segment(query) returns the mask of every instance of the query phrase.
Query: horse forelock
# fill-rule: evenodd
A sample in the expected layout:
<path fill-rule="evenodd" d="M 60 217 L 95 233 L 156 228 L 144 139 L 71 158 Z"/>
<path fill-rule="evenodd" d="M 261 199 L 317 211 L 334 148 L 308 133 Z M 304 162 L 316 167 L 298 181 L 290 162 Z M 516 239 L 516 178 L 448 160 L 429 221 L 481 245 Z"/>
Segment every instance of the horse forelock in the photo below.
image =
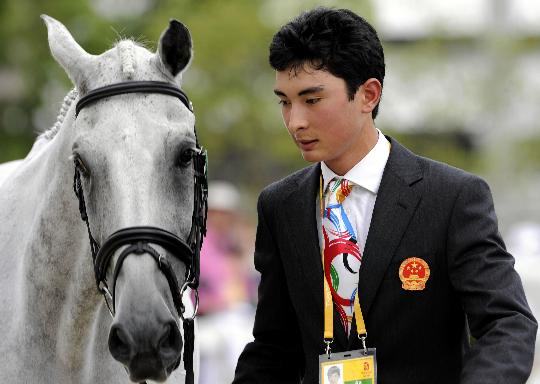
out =
<path fill-rule="evenodd" d="M 135 45 L 134 41 L 130 40 L 122 40 L 117 43 L 116 47 L 120 59 L 122 75 L 124 79 L 129 80 L 133 78 L 135 72 L 136 66 L 135 53 L 134 51 Z"/>

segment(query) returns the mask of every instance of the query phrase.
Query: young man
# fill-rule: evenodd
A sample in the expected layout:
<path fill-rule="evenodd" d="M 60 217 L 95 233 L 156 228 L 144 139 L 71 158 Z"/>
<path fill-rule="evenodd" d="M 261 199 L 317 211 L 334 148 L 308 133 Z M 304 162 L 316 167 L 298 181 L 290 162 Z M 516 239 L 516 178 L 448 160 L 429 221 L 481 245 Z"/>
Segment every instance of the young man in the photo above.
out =
<path fill-rule="evenodd" d="M 378 383 L 471 383 L 525 383 L 532 365 L 537 324 L 527 304 L 520 280 L 513 267 L 514 259 L 506 251 L 498 230 L 491 194 L 484 180 L 458 169 L 417 156 L 389 137 L 385 137 L 374 125 L 382 90 L 385 70 L 383 51 L 375 30 L 363 19 L 350 11 L 319 8 L 302 14 L 279 30 L 270 45 L 270 63 L 276 71 L 275 93 L 281 101 L 283 118 L 290 135 L 305 159 L 315 164 L 267 187 L 259 198 L 255 264 L 261 276 L 253 342 L 247 345 L 238 362 L 234 383 L 317 383 L 319 376 L 319 355 L 324 353 L 326 335 L 333 353 L 363 348 L 353 305 L 356 296 L 366 324 L 368 348 L 376 348 Z M 328 324 L 323 306 L 325 285 L 331 293 L 333 314 L 333 341 L 325 334 Z"/>

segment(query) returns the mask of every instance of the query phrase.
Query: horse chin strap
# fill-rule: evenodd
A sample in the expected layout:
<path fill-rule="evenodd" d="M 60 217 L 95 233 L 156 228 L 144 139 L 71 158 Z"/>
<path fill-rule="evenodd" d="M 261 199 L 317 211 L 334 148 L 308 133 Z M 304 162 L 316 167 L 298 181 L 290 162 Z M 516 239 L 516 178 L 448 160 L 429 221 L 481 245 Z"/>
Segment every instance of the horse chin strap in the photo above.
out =
<path fill-rule="evenodd" d="M 194 384 L 193 360 L 194 342 L 194 322 L 198 307 L 198 291 L 200 268 L 200 251 L 206 231 L 207 203 L 208 190 L 207 179 L 207 155 L 205 150 L 196 142 L 196 150 L 192 151 L 192 158 L 194 174 L 194 205 L 191 230 L 187 242 L 172 233 L 160 228 L 145 226 L 123 228 L 109 236 L 101 247 L 92 235 L 89 223 L 81 180 L 81 174 L 76 162 L 73 187 L 79 202 L 80 215 L 87 227 L 97 287 L 103 295 L 110 313 L 114 317 L 115 309 L 115 291 L 116 281 L 125 259 L 130 255 L 148 254 L 154 258 L 159 268 L 167 279 L 172 295 L 175 308 L 183 323 L 184 337 L 184 364 L 186 372 L 186 384 Z M 87 105 L 104 98 L 120 94 L 140 92 L 149 93 L 159 93 L 177 97 L 193 113 L 192 104 L 182 90 L 168 83 L 151 81 L 129 81 L 111 85 L 93 90 L 79 100 L 76 106 L 76 115 Z M 166 256 L 159 253 L 151 244 L 159 245 L 186 265 L 185 279 L 181 287 L 170 263 Z M 185 308 L 182 302 L 182 295 L 189 286 L 195 293 L 195 308 L 192 317 L 185 317 Z M 106 273 L 116 251 L 125 246 L 126 248 L 119 254 L 114 266 L 111 294 L 106 278 Z M 170 373 L 179 366 L 180 358 L 166 370 Z"/>

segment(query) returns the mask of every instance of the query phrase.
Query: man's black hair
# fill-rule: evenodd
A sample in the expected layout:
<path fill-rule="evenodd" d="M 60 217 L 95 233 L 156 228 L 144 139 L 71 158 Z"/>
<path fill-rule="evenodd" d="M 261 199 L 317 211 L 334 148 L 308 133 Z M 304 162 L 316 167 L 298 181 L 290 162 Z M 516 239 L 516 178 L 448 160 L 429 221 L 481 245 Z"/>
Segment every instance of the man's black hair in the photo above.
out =
<path fill-rule="evenodd" d="M 382 85 L 385 73 L 384 55 L 381 43 L 374 28 L 365 20 L 350 10 L 344 9 L 332 9 L 324 7 L 319 7 L 303 13 L 293 20 L 282 27 L 274 36 L 270 46 L 269 62 L 272 67 L 278 71 L 289 69 L 296 71 L 302 69 L 305 63 L 318 70 L 326 70 L 335 76 L 343 79 L 347 86 L 349 100 L 353 99 L 358 88 L 369 78 L 376 78 Z M 379 104 L 372 111 L 373 118 L 377 116 Z"/>

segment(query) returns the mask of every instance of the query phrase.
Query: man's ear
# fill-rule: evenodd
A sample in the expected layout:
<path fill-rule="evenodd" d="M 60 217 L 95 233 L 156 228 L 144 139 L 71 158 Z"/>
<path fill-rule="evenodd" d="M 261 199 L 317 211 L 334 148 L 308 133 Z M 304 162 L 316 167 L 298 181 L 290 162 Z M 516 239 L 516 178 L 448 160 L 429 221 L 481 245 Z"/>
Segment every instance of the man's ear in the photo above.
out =
<path fill-rule="evenodd" d="M 374 78 L 370 78 L 363 83 L 358 89 L 355 95 L 355 100 L 358 96 L 362 106 L 362 112 L 367 113 L 371 113 L 378 104 L 379 103 L 382 91 L 382 86 L 379 80 Z"/>

